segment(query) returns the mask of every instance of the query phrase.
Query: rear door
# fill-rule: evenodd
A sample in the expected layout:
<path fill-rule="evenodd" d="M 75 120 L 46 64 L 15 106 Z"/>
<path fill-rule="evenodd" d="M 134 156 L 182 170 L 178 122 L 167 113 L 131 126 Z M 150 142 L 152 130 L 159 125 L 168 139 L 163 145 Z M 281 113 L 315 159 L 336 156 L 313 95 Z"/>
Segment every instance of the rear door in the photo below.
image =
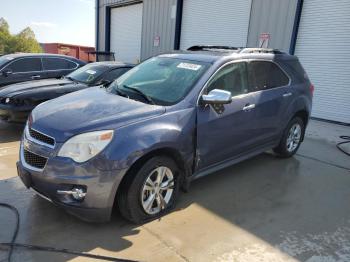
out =
<path fill-rule="evenodd" d="M 6 74 L 3 78 L 3 83 L 5 84 L 9 84 L 26 81 L 39 79 L 43 76 L 41 59 L 37 57 L 27 57 L 25 58 L 19 58 L 14 60 L 1 70 L 3 71 L 1 72 L 6 72 Z"/>
<path fill-rule="evenodd" d="M 43 57 L 42 59 L 43 63 L 43 67 L 45 72 L 47 76 L 47 78 L 59 78 L 66 75 L 75 70 L 80 66 L 76 63 L 68 59 L 57 57 Z"/>
<path fill-rule="evenodd" d="M 232 96 L 232 102 L 223 106 L 224 108 L 223 112 L 217 112 L 213 106 L 203 105 L 198 105 L 197 110 L 197 169 L 201 170 L 237 156 L 248 150 L 254 143 L 255 112 L 254 113 L 255 95 L 249 92 L 247 74 L 247 66 L 245 62 L 230 63 L 219 69 L 209 82 L 207 87 L 204 93 L 207 93 L 214 89 L 221 89 L 231 92 Z"/>
<path fill-rule="evenodd" d="M 256 100 L 255 109 L 256 127 L 255 125 L 256 141 L 257 145 L 260 145 L 271 142 L 277 138 L 283 125 L 289 119 L 283 119 L 284 113 L 286 110 L 294 95 L 293 90 L 290 85 L 290 77 L 282 70 L 278 64 L 270 61 L 257 61 L 250 61 L 248 64 L 249 71 L 250 89 L 255 94 Z"/>

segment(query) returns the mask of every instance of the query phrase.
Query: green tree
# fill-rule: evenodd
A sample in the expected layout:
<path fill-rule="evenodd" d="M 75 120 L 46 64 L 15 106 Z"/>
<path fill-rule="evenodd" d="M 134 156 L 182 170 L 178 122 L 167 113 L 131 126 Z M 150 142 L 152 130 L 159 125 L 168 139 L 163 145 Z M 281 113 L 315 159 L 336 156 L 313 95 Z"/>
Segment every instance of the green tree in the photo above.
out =
<path fill-rule="evenodd" d="M 5 50 L 11 37 L 9 30 L 9 26 L 7 22 L 4 18 L 0 18 L 0 54 L 6 53 L 5 52 Z"/>
<path fill-rule="evenodd" d="M 9 26 L 5 19 L 0 18 L 0 53 L 11 53 L 20 52 L 35 53 L 42 52 L 42 49 L 40 45 L 37 41 L 34 33 L 30 27 L 26 28 L 16 35 L 11 35 L 9 31 Z"/>

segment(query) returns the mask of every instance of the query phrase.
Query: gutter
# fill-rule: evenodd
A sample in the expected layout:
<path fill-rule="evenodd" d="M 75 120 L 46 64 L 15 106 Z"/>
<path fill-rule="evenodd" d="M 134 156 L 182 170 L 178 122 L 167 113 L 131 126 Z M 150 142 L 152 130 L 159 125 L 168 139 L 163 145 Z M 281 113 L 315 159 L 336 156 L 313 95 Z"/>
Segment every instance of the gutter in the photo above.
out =
<path fill-rule="evenodd" d="M 298 0 L 296 9 L 296 13 L 293 28 L 292 35 L 289 52 L 292 56 L 293 54 L 294 56 L 297 39 L 299 28 L 302 11 L 304 0 Z"/>

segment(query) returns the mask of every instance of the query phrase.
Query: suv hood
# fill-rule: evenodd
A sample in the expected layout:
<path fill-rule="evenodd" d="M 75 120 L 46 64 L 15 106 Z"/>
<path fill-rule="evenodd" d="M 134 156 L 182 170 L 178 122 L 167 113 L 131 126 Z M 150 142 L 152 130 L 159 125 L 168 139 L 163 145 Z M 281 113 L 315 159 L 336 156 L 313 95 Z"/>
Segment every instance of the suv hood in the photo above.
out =
<path fill-rule="evenodd" d="M 68 79 L 47 79 L 45 80 L 40 80 L 23 82 L 15 84 L 4 86 L 0 88 L 0 97 L 13 97 L 20 94 L 31 93 L 34 91 L 38 91 L 49 88 L 54 88 L 65 87 L 69 85 L 78 85 L 72 81 Z"/>
<path fill-rule="evenodd" d="M 32 127 L 39 131 L 55 138 L 57 142 L 63 142 L 75 135 L 91 131 L 113 129 L 138 121 L 165 113 L 165 107 L 161 106 L 147 104 L 110 93 L 103 88 L 98 87 L 94 87 L 88 89 L 76 92 L 42 103 L 32 111 Z"/>

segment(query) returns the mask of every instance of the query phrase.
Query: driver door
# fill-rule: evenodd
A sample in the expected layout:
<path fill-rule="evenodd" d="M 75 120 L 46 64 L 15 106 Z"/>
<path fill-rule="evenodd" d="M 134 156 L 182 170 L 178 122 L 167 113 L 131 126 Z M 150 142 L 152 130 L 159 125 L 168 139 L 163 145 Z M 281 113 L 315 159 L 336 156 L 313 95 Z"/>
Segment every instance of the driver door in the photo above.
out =
<path fill-rule="evenodd" d="M 250 148 L 254 143 L 254 137 L 255 117 L 254 108 L 256 99 L 253 93 L 249 93 L 249 88 L 247 76 L 247 66 L 246 62 L 236 62 L 224 66 L 216 72 L 209 82 L 203 94 L 206 94 L 215 89 L 219 89 L 231 92 L 232 96 L 232 103 L 221 106 L 221 110 L 214 109 L 216 106 L 200 104 L 197 108 L 197 171 L 211 167 L 221 162 L 238 156 Z"/>

